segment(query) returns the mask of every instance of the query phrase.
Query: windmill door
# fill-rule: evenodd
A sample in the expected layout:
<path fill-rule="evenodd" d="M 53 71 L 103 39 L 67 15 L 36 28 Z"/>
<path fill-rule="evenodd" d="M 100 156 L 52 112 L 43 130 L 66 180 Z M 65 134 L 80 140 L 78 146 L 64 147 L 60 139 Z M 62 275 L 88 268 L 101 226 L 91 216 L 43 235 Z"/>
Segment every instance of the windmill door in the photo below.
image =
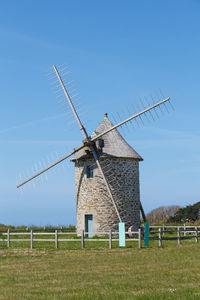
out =
<path fill-rule="evenodd" d="M 85 215 L 85 231 L 90 233 L 86 235 L 89 237 L 92 237 L 93 236 L 92 231 L 93 233 L 93 215 Z"/>

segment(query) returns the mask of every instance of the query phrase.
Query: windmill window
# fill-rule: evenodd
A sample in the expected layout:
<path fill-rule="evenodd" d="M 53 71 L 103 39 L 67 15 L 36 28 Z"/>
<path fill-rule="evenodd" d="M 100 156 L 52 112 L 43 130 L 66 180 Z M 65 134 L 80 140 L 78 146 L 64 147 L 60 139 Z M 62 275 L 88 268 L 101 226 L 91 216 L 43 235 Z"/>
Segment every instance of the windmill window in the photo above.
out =
<path fill-rule="evenodd" d="M 101 150 L 104 146 L 104 140 L 102 139 L 98 139 L 98 145 L 100 149 L 101 147 Z"/>
<path fill-rule="evenodd" d="M 93 166 L 88 166 L 87 169 L 87 178 L 93 178 L 93 172 L 94 174 L 93 170 Z"/>

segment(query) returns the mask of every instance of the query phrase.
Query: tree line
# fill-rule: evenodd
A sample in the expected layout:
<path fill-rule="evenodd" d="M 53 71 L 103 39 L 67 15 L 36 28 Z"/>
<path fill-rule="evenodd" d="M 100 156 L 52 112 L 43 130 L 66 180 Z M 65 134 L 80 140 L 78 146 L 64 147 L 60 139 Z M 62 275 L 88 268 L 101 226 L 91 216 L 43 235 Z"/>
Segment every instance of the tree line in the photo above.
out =
<path fill-rule="evenodd" d="M 166 223 L 177 223 L 194 222 L 200 219 L 200 202 L 198 202 L 193 205 L 189 205 L 185 207 L 181 207 L 176 205 L 172 206 L 162 206 L 158 208 L 154 209 L 149 213 L 146 215 L 148 222 L 153 223 L 161 223 L 159 222 Z"/>

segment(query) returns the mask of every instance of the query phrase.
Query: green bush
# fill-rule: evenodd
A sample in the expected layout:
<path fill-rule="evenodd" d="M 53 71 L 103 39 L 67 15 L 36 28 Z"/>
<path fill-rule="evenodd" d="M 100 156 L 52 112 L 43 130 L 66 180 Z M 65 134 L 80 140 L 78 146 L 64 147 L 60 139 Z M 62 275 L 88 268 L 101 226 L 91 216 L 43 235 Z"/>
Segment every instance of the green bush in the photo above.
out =
<path fill-rule="evenodd" d="M 168 221 L 170 223 L 174 223 L 172 222 L 179 223 L 192 222 L 192 223 L 199 220 L 200 216 L 199 217 L 200 207 L 200 202 L 198 202 L 193 205 L 189 205 L 184 208 L 180 208 L 175 214 L 174 216 L 169 218 Z"/>

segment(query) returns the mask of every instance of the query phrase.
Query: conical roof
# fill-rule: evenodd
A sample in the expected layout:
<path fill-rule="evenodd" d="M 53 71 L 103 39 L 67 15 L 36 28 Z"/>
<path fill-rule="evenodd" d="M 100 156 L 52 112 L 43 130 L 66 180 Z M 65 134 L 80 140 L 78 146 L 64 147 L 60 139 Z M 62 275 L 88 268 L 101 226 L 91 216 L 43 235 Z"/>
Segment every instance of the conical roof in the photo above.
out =
<path fill-rule="evenodd" d="M 128 144 L 118 131 L 119 130 L 115 129 L 104 135 L 99 139 L 101 141 L 96 141 L 96 146 L 98 150 L 99 155 L 102 156 L 111 157 L 128 158 L 136 160 L 141 161 L 143 160 L 141 156 Z M 91 136 L 92 138 L 101 133 L 112 127 L 113 125 L 109 119 L 108 118 L 106 113 L 105 116 L 103 120 L 92 134 Z M 78 159 L 83 159 L 91 157 L 87 150 L 89 149 L 86 147 L 77 152 L 77 154 L 73 157 L 72 161 L 74 161 Z"/>

